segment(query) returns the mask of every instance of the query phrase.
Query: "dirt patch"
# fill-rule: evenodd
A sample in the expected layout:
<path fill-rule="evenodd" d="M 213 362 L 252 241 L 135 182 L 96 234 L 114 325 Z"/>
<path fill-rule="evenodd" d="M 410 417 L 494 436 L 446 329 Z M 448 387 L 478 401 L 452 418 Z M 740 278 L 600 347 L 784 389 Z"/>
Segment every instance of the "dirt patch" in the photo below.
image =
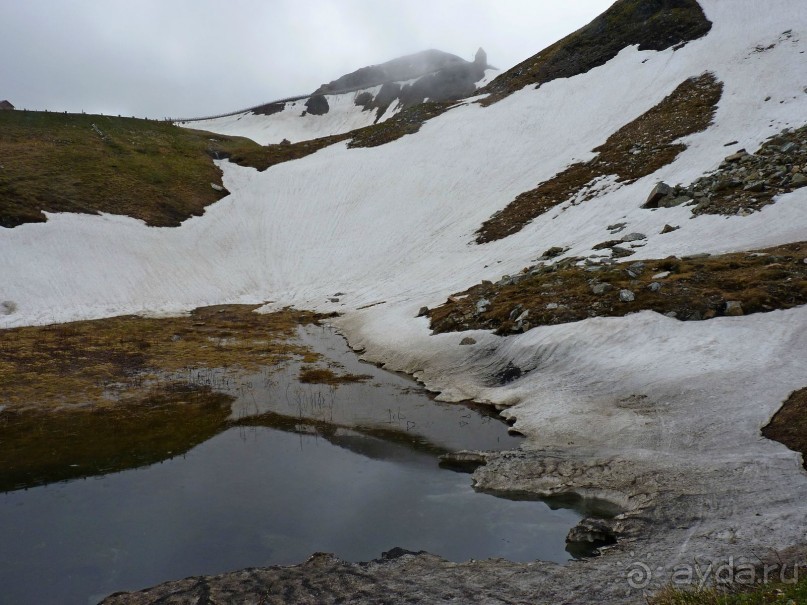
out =
<path fill-rule="evenodd" d="M 226 367 L 246 372 L 262 366 L 276 365 L 293 358 L 312 363 L 320 357 L 295 341 L 297 326 L 317 322 L 325 316 L 290 310 L 269 314 L 253 313 L 257 307 L 244 304 L 199 308 L 186 316 L 167 318 L 149 318 L 129 316 L 40 327 L 28 327 L 0 331 L 0 399 L 6 407 L 5 414 L 11 411 L 64 409 L 77 406 L 108 407 L 145 399 L 150 388 L 199 387 L 194 369 Z"/>
<path fill-rule="evenodd" d="M 495 330 L 499 335 L 526 331 L 534 327 L 572 322 L 599 316 L 621 316 L 644 310 L 652 310 L 682 320 L 704 320 L 726 315 L 741 315 L 790 308 L 807 303 L 807 243 L 801 242 L 758 251 L 711 256 L 660 259 L 589 266 L 579 259 L 568 259 L 554 265 L 527 268 L 517 276 L 507 276 L 497 283 L 485 282 L 450 297 L 446 303 L 430 311 L 431 326 L 435 333 L 476 329 Z"/>
<path fill-rule="evenodd" d="M 687 146 L 675 142 L 683 137 L 705 130 L 711 123 L 724 87 L 711 73 L 699 77 L 686 80 L 659 104 L 615 133 L 602 145 L 592 150 L 599 154 L 588 162 L 575 164 L 534 189 L 521 194 L 511 203 L 484 223 L 476 233 L 476 242 L 480 244 L 504 238 L 519 231 L 532 220 L 556 206 L 577 196 L 580 203 L 596 196 L 596 187 L 589 192 L 583 190 L 597 179 L 612 175 L 621 183 L 631 183 L 658 170 L 674 161 Z"/>
<path fill-rule="evenodd" d="M 707 34 L 712 25 L 696 0 L 619 0 L 591 23 L 502 74 L 478 92 L 490 94 L 481 104 L 490 105 L 531 84 L 538 86 L 558 78 L 569 78 L 586 72 L 611 60 L 622 50 L 632 45 L 638 45 L 639 50 L 662 50 L 697 39 Z"/>
<path fill-rule="evenodd" d="M 767 438 L 781 443 L 790 449 L 799 452 L 803 455 L 803 464 L 807 470 L 807 387 L 792 393 L 784 403 L 782 407 L 774 416 L 768 425 L 762 429 L 762 434 Z"/>

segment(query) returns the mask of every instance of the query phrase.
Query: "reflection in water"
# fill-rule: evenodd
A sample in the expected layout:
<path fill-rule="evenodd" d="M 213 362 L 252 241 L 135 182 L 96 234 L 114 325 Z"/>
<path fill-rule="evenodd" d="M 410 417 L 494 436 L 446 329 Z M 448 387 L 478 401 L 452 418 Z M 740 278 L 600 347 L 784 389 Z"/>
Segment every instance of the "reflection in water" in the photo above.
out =
<path fill-rule="evenodd" d="M 114 591 L 136 589 L 170 579 L 249 567 L 300 562 L 316 551 L 332 552 L 348 560 L 369 560 L 394 547 L 428 551 L 456 561 L 472 558 L 503 557 L 520 562 L 537 558 L 566 561 L 565 536 L 581 515 L 568 509 L 553 510 L 542 502 L 511 500 L 474 492 L 468 476 L 439 469 L 435 454 L 458 449 L 510 449 L 518 445 L 504 424 L 467 407 L 434 403 L 407 379 L 358 362 L 336 335 L 314 329 L 300 336 L 321 346 L 337 370 L 372 375 L 370 383 L 332 386 L 298 384 L 296 365 L 238 380 L 219 380 L 232 375 L 223 370 L 210 371 L 193 392 L 164 394 L 148 406 L 111 412 L 62 415 L 64 425 L 8 416 L 0 432 L 0 484 L 5 490 L 28 486 L 0 495 L 0 603 L 86 604 Z"/>

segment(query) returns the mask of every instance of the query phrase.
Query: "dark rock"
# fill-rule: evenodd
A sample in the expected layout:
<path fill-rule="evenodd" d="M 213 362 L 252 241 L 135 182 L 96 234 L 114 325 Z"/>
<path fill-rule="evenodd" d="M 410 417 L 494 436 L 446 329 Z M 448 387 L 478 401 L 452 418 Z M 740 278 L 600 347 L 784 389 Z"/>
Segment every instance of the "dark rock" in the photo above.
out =
<path fill-rule="evenodd" d="M 478 343 L 477 342 L 474 338 L 470 337 L 465 337 L 458 343 L 462 346 L 474 345 Z"/>
<path fill-rule="evenodd" d="M 635 233 L 630 233 L 622 237 L 621 242 L 625 243 L 643 240 L 647 239 L 647 235 L 640 233 L 633 232 Z"/>
<path fill-rule="evenodd" d="M 499 385 L 503 385 L 511 382 L 521 377 L 523 372 L 519 367 L 510 362 L 501 371 L 497 372 L 494 376 Z"/>
<path fill-rule="evenodd" d="M 616 535 L 610 520 L 597 518 L 587 518 L 580 521 L 575 527 L 571 529 L 567 536 L 567 542 L 572 543 L 585 543 L 602 546 L 616 543 Z"/>
<path fill-rule="evenodd" d="M 630 290 L 626 289 L 622 289 L 619 293 L 619 297 L 621 302 L 633 302 L 635 299 L 635 294 Z"/>
<path fill-rule="evenodd" d="M 611 248 L 623 242 L 620 240 L 607 240 L 609 241 L 602 242 L 594 246 L 593 246 L 592 250 L 600 250 L 608 248 Z"/>
<path fill-rule="evenodd" d="M 286 104 L 283 100 L 278 102 L 271 103 L 256 107 L 251 110 L 253 114 L 266 115 L 272 115 L 281 112 L 285 108 Z"/>
<path fill-rule="evenodd" d="M 364 107 L 362 108 L 366 110 L 371 109 L 374 99 L 373 95 L 369 91 L 365 91 L 360 93 L 355 97 L 354 101 L 354 105 Z"/>
<path fill-rule="evenodd" d="M 550 259 L 555 258 L 563 254 L 567 249 L 561 247 L 553 246 L 544 252 L 542 256 L 545 258 Z"/>
<path fill-rule="evenodd" d="M 324 115 L 328 113 L 330 108 L 327 100 L 325 96 L 321 94 L 315 94 L 305 101 L 306 112 L 313 115 Z"/>
<path fill-rule="evenodd" d="M 472 473 L 479 467 L 487 464 L 487 458 L 484 453 L 471 451 L 461 451 L 443 454 L 439 456 L 439 466 L 445 468 L 460 472 Z"/>
<path fill-rule="evenodd" d="M 737 152 L 726 157 L 725 161 L 730 163 L 734 163 L 738 162 L 744 158 L 749 155 L 745 149 L 742 149 Z"/>
<path fill-rule="evenodd" d="M 591 286 L 591 292 L 596 295 L 601 295 L 608 291 L 615 289 L 611 283 L 597 283 Z"/>
<path fill-rule="evenodd" d="M 416 317 L 420 317 L 427 316 L 429 313 L 429 308 L 426 306 L 424 306 L 420 308 Z"/>
<path fill-rule="evenodd" d="M 653 189 L 642 207 L 645 208 L 655 208 L 659 207 L 659 201 L 663 198 L 672 195 L 673 189 L 668 185 L 660 181 Z"/>
<path fill-rule="evenodd" d="M 790 186 L 794 188 L 799 188 L 804 187 L 807 183 L 807 176 L 803 173 L 797 173 L 792 176 L 790 183 Z"/>
<path fill-rule="evenodd" d="M 680 226 L 672 226 L 666 223 L 660 234 L 666 234 L 674 231 L 680 229 Z"/>
<path fill-rule="evenodd" d="M 629 250 L 619 246 L 614 246 L 611 248 L 612 252 L 612 258 L 621 258 L 633 255 L 636 253 L 632 250 Z"/>

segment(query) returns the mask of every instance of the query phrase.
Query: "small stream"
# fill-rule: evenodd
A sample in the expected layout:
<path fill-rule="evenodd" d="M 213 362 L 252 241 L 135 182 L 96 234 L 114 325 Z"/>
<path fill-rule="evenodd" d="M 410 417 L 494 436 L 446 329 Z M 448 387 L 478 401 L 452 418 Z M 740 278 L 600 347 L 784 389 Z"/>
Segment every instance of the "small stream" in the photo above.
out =
<path fill-rule="evenodd" d="M 438 467 L 437 454 L 458 449 L 517 449 L 520 439 L 508 434 L 506 425 L 486 410 L 434 401 L 410 379 L 359 361 L 340 337 L 328 329 L 309 327 L 299 337 L 324 354 L 336 372 L 369 375 L 367 381 L 336 386 L 303 384 L 297 381 L 299 364 L 239 378 L 225 369 L 200 372 L 189 378 L 235 397 L 227 401 L 229 414 L 210 404 L 214 428 L 183 447 L 154 442 L 152 458 L 137 458 L 109 472 L 93 464 L 88 453 L 66 454 L 60 465 L 73 470 L 73 479 L 32 477 L 27 487 L 0 493 L 0 604 L 91 604 L 116 591 L 132 590 L 192 575 L 214 574 L 246 567 L 301 563 L 315 551 L 331 552 L 349 561 L 370 560 L 395 547 L 427 551 L 454 561 L 500 557 L 516 561 L 545 560 L 567 562 L 565 536 L 582 515 L 570 509 L 553 509 L 543 502 L 511 500 L 473 491 L 470 476 Z"/>

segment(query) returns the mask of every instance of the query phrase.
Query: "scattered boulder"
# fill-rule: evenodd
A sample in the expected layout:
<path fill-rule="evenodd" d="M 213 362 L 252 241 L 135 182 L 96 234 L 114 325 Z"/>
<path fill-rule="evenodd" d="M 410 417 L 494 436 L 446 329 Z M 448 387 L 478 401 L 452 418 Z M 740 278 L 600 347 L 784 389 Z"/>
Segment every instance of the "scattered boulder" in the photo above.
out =
<path fill-rule="evenodd" d="M 626 303 L 635 301 L 635 294 L 630 290 L 626 289 L 622 289 L 619 293 L 619 297 L 621 302 L 625 302 Z"/>
<path fill-rule="evenodd" d="M 466 346 L 473 345 L 477 344 L 477 341 L 472 337 L 465 337 L 458 343 L 462 346 Z"/>
<path fill-rule="evenodd" d="M 622 237 L 621 242 L 626 243 L 633 242 L 647 239 L 647 235 L 640 233 L 633 232 L 635 233 L 630 233 Z"/>
<path fill-rule="evenodd" d="M 725 162 L 733 163 L 741 161 L 744 158 L 750 154 L 744 149 L 742 149 L 737 152 L 726 157 Z"/>
<path fill-rule="evenodd" d="M 491 302 L 487 299 L 480 299 L 476 304 L 476 309 L 477 313 L 483 313 L 487 311 L 491 304 Z"/>
<path fill-rule="evenodd" d="M 509 317 L 510 321 L 516 321 L 516 317 L 517 318 L 521 315 L 523 310 L 523 306 L 520 304 L 513 308 L 514 309 L 510 312 Z"/>
<path fill-rule="evenodd" d="M 648 289 L 652 292 L 657 292 L 661 290 L 662 286 L 662 284 L 658 282 L 653 282 L 648 285 Z"/>
<path fill-rule="evenodd" d="M 429 313 L 429 308 L 426 306 L 424 306 L 420 308 L 416 317 L 420 317 L 427 316 Z"/>
<path fill-rule="evenodd" d="M 672 226 L 668 224 L 665 224 L 665 225 L 660 233 L 661 234 L 665 234 L 670 233 L 679 229 L 680 229 L 680 226 Z"/>
<path fill-rule="evenodd" d="M 725 315 L 732 316 L 743 316 L 744 312 L 740 301 L 727 301 L 725 304 Z"/>
<path fill-rule="evenodd" d="M 795 188 L 799 188 L 804 187 L 807 183 L 807 176 L 803 173 L 796 173 L 791 179 L 790 183 L 791 187 Z"/>
<path fill-rule="evenodd" d="M 553 246 L 547 250 L 543 253 L 542 257 L 546 259 L 550 259 L 555 258 L 563 254 L 568 248 L 559 247 L 557 246 Z"/>
<path fill-rule="evenodd" d="M 663 198 L 671 195 L 673 191 L 672 187 L 660 181 L 653 189 L 642 207 L 645 208 L 655 208 L 659 207 L 659 201 Z"/>
<path fill-rule="evenodd" d="M 222 186 L 211 182 L 210 185 L 212 189 L 218 192 L 224 192 L 226 189 Z"/>
<path fill-rule="evenodd" d="M 612 290 L 615 288 L 609 283 L 602 282 L 604 283 L 597 283 L 591 286 L 591 290 L 593 294 L 597 295 L 601 295 L 608 291 Z"/>

